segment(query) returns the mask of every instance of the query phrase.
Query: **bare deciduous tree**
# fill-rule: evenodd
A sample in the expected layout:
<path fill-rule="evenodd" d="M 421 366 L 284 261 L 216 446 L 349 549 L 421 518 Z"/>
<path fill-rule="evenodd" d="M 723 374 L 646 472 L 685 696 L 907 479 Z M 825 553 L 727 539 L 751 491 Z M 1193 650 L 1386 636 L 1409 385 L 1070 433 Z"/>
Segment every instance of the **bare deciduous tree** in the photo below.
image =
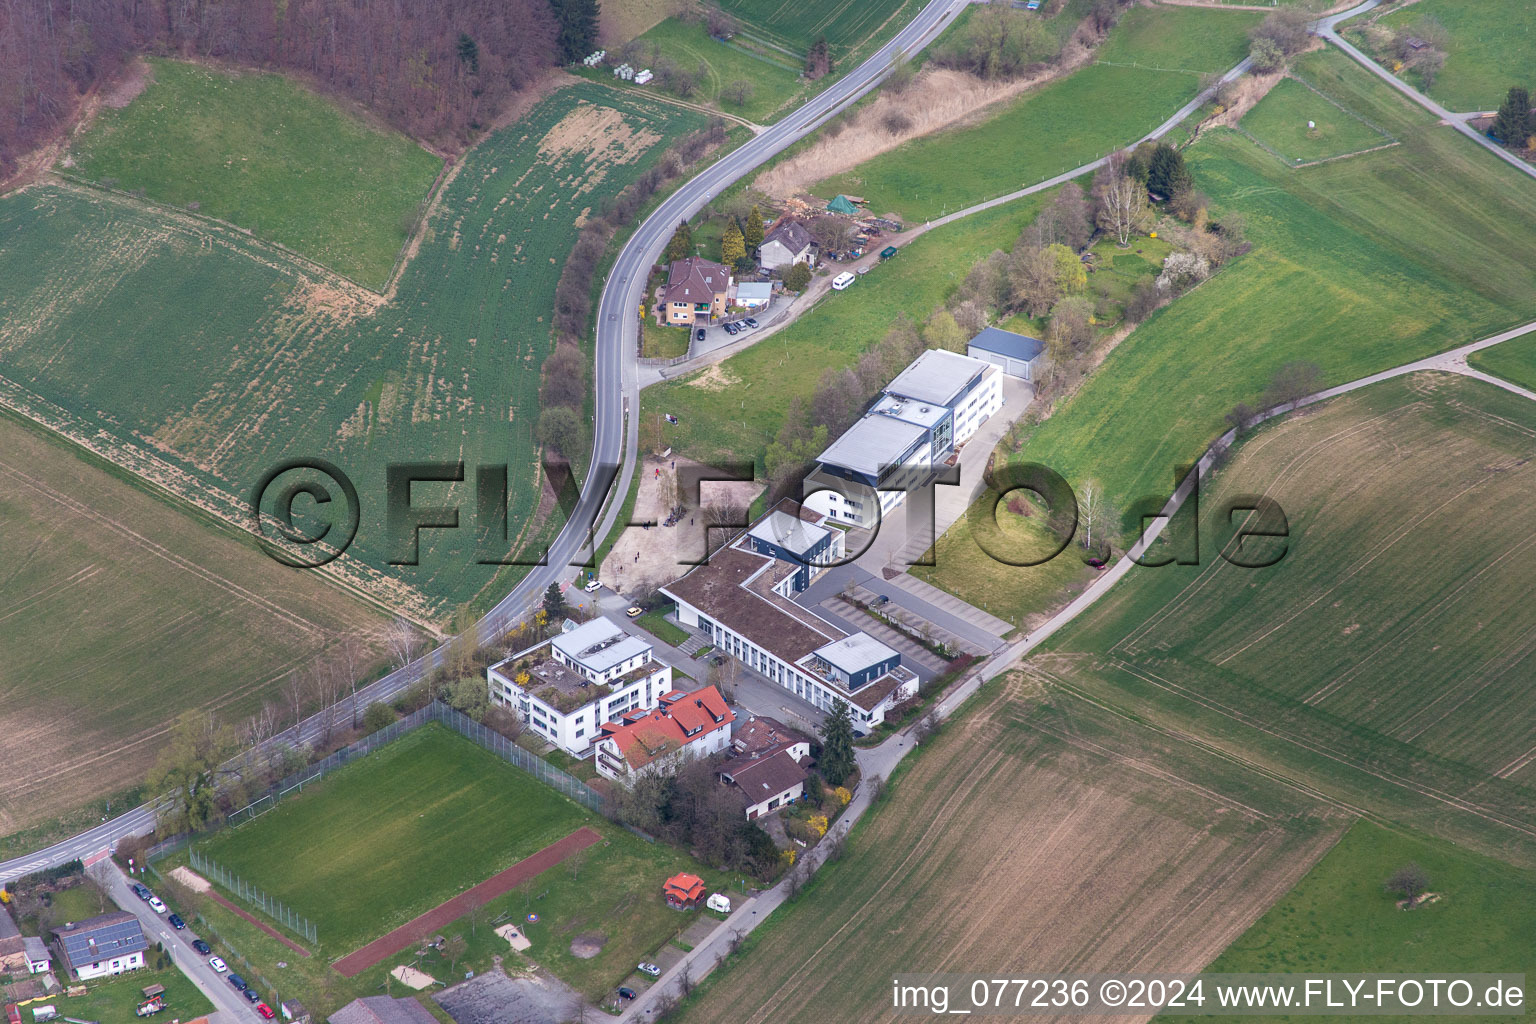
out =
<path fill-rule="evenodd" d="M 385 644 L 393 666 L 398 669 L 404 668 L 413 662 L 421 645 L 420 634 L 414 625 L 403 616 L 397 615 L 385 628 Z"/>
<path fill-rule="evenodd" d="M 1130 236 L 1147 212 L 1147 192 L 1145 186 L 1126 173 L 1124 154 L 1116 153 L 1096 176 L 1094 188 L 1099 226 L 1115 236 L 1118 246 L 1128 248 Z"/>
<path fill-rule="evenodd" d="M 1384 885 L 1387 891 L 1401 895 L 1406 901 L 1411 909 L 1428 889 L 1429 879 L 1426 871 L 1415 862 L 1410 862 L 1393 873 Z"/>
<path fill-rule="evenodd" d="M 1287 406 L 1293 410 L 1300 400 L 1321 389 L 1322 372 L 1318 365 L 1308 361 L 1295 361 L 1284 364 L 1277 370 L 1266 393 L 1266 401 L 1273 407 Z"/>

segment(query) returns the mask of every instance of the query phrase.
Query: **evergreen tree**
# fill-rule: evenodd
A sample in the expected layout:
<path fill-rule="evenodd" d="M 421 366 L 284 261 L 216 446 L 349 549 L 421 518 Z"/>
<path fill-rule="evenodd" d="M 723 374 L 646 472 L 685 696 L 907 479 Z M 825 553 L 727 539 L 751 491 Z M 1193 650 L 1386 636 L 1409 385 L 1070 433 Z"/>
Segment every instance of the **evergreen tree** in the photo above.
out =
<path fill-rule="evenodd" d="M 595 51 L 600 10 L 598 0 L 550 0 L 558 28 L 557 42 L 562 60 L 566 63 L 575 63 Z"/>
<path fill-rule="evenodd" d="M 459 38 L 457 49 L 459 59 L 466 67 L 468 74 L 477 75 L 479 71 L 478 59 L 479 53 L 477 44 L 467 33 L 461 32 Z"/>
<path fill-rule="evenodd" d="M 1517 148 L 1523 147 L 1532 133 L 1531 101 L 1527 88 L 1515 86 L 1510 89 L 1494 120 L 1491 132 L 1495 137 L 1510 147 Z"/>
<path fill-rule="evenodd" d="M 855 765 L 852 724 L 848 704 L 840 699 L 834 702 L 830 714 L 822 726 L 822 750 L 818 765 L 821 775 L 833 786 L 841 785 L 853 772 Z"/>
<path fill-rule="evenodd" d="M 694 246 L 690 228 L 687 222 L 683 221 L 679 225 L 671 239 L 665 252 L 665 257 L 668 262 L 675 262 L 686 258 L 692 254 Z"/>
<path fill-rule="evenodd" d="M 802 291 L 809 285 L 811 278 L 811 273 L 806 264 L 797 262 L 786 271 L 783 278 L 785 287 L 791 291 L 798 292 Z"/>
<path fill-rule="evenodd" d="M 1151 191 L 1166 197 L 1171 197 L 1192 187 L 1193 179 L 1180 152 L 1165 143 L 1159 143 L 1149 159 L 1146 184 Z"/>
<path fill-rule="evenodd" d="M 728 225 L 724 234 L 721 247 L 721 262 L 733 267 L 746 256 L 746 247 L 744 237 L 740 228 L 733 219 Z"/>
<path fill-rule="evenodd" d="M 744 239 L 748 252 L 755 253 L 762 244 L 764 237 L 764 222 L 758 206 L 753 204 L 748 214 L 744 231 Z"/>
<path fill-rule="evenodd" d="M 543 600 L 543 609 L 550 619 L 561 617 L 565 614 L 567 608 L 565 600 L 560 590 L 558 583 L 551 583 L 545 593 Z"/>

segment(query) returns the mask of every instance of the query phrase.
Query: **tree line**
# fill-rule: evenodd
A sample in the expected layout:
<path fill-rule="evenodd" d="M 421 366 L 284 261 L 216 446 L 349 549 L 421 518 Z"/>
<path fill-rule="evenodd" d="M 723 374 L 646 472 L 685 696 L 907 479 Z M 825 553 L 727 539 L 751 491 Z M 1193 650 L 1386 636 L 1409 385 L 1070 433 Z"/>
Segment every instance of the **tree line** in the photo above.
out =
<path fill-rule="evenodd" d="M 0 6 L 0 176 L 15 172 L 18 156 L 45 141 L 73 116 L 80 96 L 110 81 L 133 56 L 144 53 L 203 58 L 296 73 L 365 106 L 404 133 L 446 149 L 457 149 L 490 125 L 511 96 L 574 51 L 595 45 L 597 0 L 351 0 L 343 4 L 330 0 L 14 0 Z"/>

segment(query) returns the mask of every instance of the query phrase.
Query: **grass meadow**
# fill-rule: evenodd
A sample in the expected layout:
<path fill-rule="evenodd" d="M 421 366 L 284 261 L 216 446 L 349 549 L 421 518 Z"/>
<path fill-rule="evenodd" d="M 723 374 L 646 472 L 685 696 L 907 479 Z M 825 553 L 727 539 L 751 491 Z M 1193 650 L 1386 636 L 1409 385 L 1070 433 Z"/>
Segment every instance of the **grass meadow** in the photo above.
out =
<path fill-rule="evenodd" d="M 426 227 L 418 251 L 385 302 L 316 277 L 241 235 L 92 191 L 45 185 L 0 199 L 0 318 L 0 373 L 35 403 L 70 419 L 75 436 L 108 438 L 115 459 L 139 468 L 151 451 L 160 464 L 143 471 L 185 496 L 220 506 L 243 518 L 250 490 L 270 467 L 294 457 L 321 457 L 335 463 L 356 482 L 362 504 L 359 537 L 334 569 L 379 600 L 429 619 L 445 618 L 460 603 L 484 604 L 503 594 L 521 568 L 479 564 L 475 530 L 424 532 L 419 566 L 393 566 L 385 528 L 384 473 L 387 462 L 464 459 L 467 484 L 419 487 L 419 502 L 472 506 L 476 464 L 509 466 L 509 522 L 537 534 L 539 491 L 535 432 L 541 364 L 552 349 L 552 296 L 579 223 L 652 164 L 675 135 L 703 125 L 703 115 L 584 82 L 562 89 L 467 154 Z"/>
<path fill-rule="evenodd" d="M 661 21 L 638 38 L 640 42 L 654 45 L 663 56 L 670 58 L 686 70 L 702 69 L 706 72 L 698 77 L 697 90 L 689 100 L 715 104 L 723 110 L 758 123 L 766 123 L 799 102 L 808 89 L 795 59 L 772 49 L 760 48 L 756 53 L 738 41 L 720 42 L 709 35 L 702 21 L 686 22 L 674 17 Z M 722 94 L 730 84 L 739 80 L 749 81 L 753 87 L 751 98 L 740 105 L 726 100 Z"/>
<path fill-rule="evenodd" d="M 818 39 L 826 38 L 835 60 L 846 57 L 883 28 L 887 35 L 917 12 L 920 6 L 917 0 L 751 0 L 724 0 L 719 6 L 737 19 L 740 33 L 801 58 Z"/>
<path fill-rule="evenodd" d="M 361 640 L 372 655 L 382 656 L 383 615 L 313 576 L 276 564 L 247 538 L 130 484 L 124 473 L 7 414 L 0 416 L 0 550 L 10 553 L 0 570 L 0 648 L 6 652 L 3 676 L 6 699 L 0 709 L 0 764 L 7 766 L 0 796 L 0 836 L 13 833 L 90 804 L 89 813 L 69 817 L 59 831 L 31 833 L 28 849 L 95 824 L 106 810 L 100 801 L 142 781 L 178 713 L 195 708 L 214 710 L 226 721 L 236 721 L 277 696 L 284 674 L 323 655 L 345 636 Z"/>
<path fill-rule="evenodd" d="M 199 848 L 211 859 L 314 921 L 322 947 L 332 957 L 346 954 L 589 823 L 594 815 L 528 774 L 440 726 L 428 725 L 344 768 L 244 825 L 221 832 Z"/>
<path fill-rule="evenodd" d="M 1302 71 L 1331 95 L 1404 140 L 1401 146 L 1310 168 L 1288 170 L 1249 141 L 1230 131 L 1212 131 L 1186 153 L 1198 186 L 1211 195 L 1217 210 L 1242 213 L 1254 250 L 1149 319 L 1108 355 L 1095 373 L 1034 432 L 1019 457 L 1045 463 L 1074 482 L 1097 477 L 1122 511 L 1134 498 L 1169 494 L 1174 468 L 1193 459 L 1226 428 L 1222 417 L 1238 401 L 1256 402 L 1278 366 L 1298 358 L 1318 363 L 1328 383 L 1345 381 L 1493 333 L 1536 316 L 1536 293 L 1529 287 L 1529 267 L 1536 262 L 1536 222 L 1530 181 L 1406 106 L 1340 54 L 1329 52 L 1304 57 Z"/>
<path fill-rule="evenodd" d="M 1536 404 L 1483 382 L 1446 373 L 1423 373 L 1382 383 L 1265 427 L 1240 444 L 1232 463 L 1204 486 L 1201 564 L 1136 570 L 1050 645 L 1053 653 L 1030 662 L 1049 684 L 1112 703 L 1128 714 L 1172 722 L 1343 807 L 1432 834 L 1529 868 L 1536 867 L 1536 753 L 1531 740 L 1536 704 L 1527 680 L 1536 666 L 1536 610 L 1517 598 L 1536 582 L 1536 533 L 1523 510 L 1530 491 L 1530 443 L 1536 432 Z M 1244 569 L 1215 556 L 1223 546 L 1222 502 L 1246 494 L 1266 494 L 1283 508 L 1289 531 L 1283 560 L 1267 569 Z"/>
<path fill-rule="evenodd" d="M 1397 28 L 1407 27 L 1426 17 L 1435 19 L 1444 26 L 1450 41 L 1444 66 L 1428 90 L 1429 95 L 1453 111 L 1496 110 L 1511 86 L 1536 87 L 1531 78 L 1531 69 L 1536 60 L 1536 7 L 1522 0 L 1420 0 L 1411 6 L 1383 18 L 1381 23 Z M 1412 82 L 1422 89 L 1422 80 Z"/>
<path fill-rule="evenodd" d="M 1338 106 L 1298 79 L 1288 77 L 1281 80 L 1241 121 L 1241 128 L 1286 158 L 1287 163 L 1309 162 L 1337 157 L 1389 143 L 1390 138 Z M 1307 127 L 1309 121 L 1317 125 L 1313 130 Z"/>
<path fill-rule="evenodd" d="M 1015 672 L 985 687 L 896 773 L 884 801 L 855 827 L 843 859 L 821 867 L 804 891 L 749 937 L 746 950 L 707 977 L 680 1016 L 687 1023 L 799 1021 L 889 1021 L 892 974 L 948 971 L 1007 976 L 1098 971 L 1196 971 L 1245 930 L 1321 856 L 1345 824 L 1305 796 L 1203 750 L 1171 732 L 1118 718 L 1091 703 L 1043 690 L 1033 680 Z"/>
<path fill-rule="evenodd" d="M 1468 359 L 1471 366 L 1504 378 L 1528 389 L 1536 390 L 1536 335 L 1527 335 L 1474 353 Z"/>
<path fill-rule="evenodd" d="M 849 193 L 867 197 L 870 210 L 895 213 L 912 221 L 933 219 L 1048 178 L 1095 159 L 1148 133 L 1197 93 L 1202 73 L 1227 70 L 1246 53 L 1246 33 L 1257 20 L 1251 13 L 1189 8 L 1136 8 L 1129 12 L 1096 54 L 1100 61 L 1003 104 L 989 116 L 914 140 L 811 187 L 817 196 Z M 1196 41 L 1187 47 L 1179 42 L 1185 38 Z"/>
<path fill-rule="evenodd" d="M 124 108 L 103 107 L 87 132 L 72 141 L 69 153 L 74 173 L 130 191 L 142 189 L 148 198 L 180 207 L 197 202 L 202 214 L 222 219 L 292 249 L 371 288 L 382 287 L 406 239 L 407 229 L 444 162 L 402 134 L 378 127 L 281 75 L 226 72 L 174 60 L 150 59 L 150 84 Z"/>
<path fill-rule="evenodd" d="M 54 1001 L 56 1006 L 62 1003 L 62 1012 L 76 1018 L 110 1024 L 124 1024 L 137 1020 L 135 1010 L 144 1000 L 142 989 L 155 983 L 165 987 L 165 1010 L 149 1019 L 170 1016 L 182 1020 L 191 1020 L 211 1014 L 215 1007 L 187 976 L 174 966 L 163 970 L 140 969 L 114 978 L 106 978 L 87 983 L 87 994 Z M 152 960 L 156 952 L 150 948 L 145 955 Z"/>
<path fill-rule="evenodd" d="M 1530 973 L 1536 970 L 1536 875 L 1457 847 L 1361 821 L 1284 897 L 1207 968 L 1214 973 L 1382 972 L 1432 974 L 1441 972 Z M 1405 913 L 1382 884 L 1394 871 L 1410 862 L 1422 866 L 1438 899 Z M 1222 1018 L 1210 1016 L 1183 1018 L 1166 1015 L 1161 1020 L 1214 1021 Z"/>

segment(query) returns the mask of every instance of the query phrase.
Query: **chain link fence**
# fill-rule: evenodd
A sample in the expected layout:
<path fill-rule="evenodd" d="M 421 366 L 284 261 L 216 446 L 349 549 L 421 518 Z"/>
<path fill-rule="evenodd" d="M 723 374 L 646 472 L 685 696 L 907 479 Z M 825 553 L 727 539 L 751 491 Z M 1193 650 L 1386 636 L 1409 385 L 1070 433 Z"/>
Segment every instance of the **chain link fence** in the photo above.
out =
<path fill-rule="evenodd" d="M 279 900 L 267 894 L 192 847 L 189 851 L 189 860 L 193 869 L 217 882 L 225 888 L 283 925 L 295 934 L 303 936 L 313 944 L 319 944 L 314 924 Z"/>

